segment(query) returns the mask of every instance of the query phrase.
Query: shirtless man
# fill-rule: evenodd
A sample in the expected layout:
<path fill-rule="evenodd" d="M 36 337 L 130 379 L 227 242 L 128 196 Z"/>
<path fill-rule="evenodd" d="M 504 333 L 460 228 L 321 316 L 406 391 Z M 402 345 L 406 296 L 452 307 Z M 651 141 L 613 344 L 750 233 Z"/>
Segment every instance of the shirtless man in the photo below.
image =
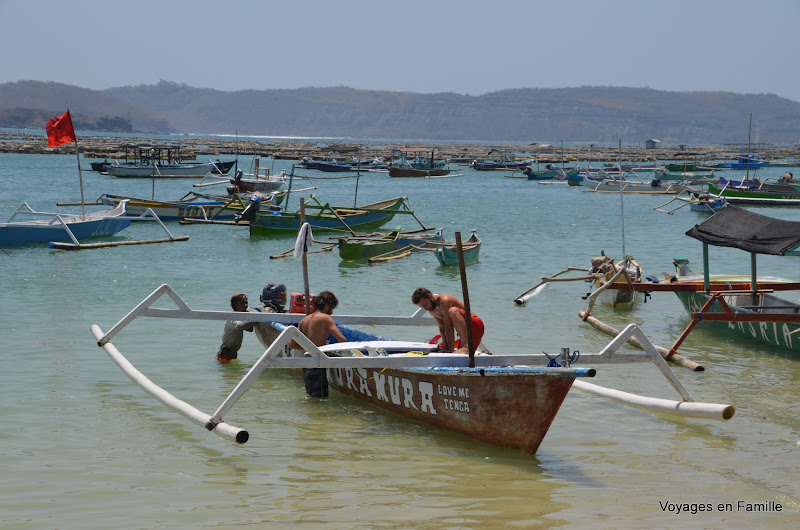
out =
<path fill-rule="evenodd" d="M 458 298 L 448 293 L 434 294 L 426 288 L 420 287 L 412 294 L 412 302 L 419 307 L 429 312 L 437 322 L 442 340 L 443 351 L 468 354 L 466 319 L 464 303 Z M 484 332 L 484 325 L 481 319 L 473 313 L 471 314 L 472 336 L 475 350 L 480 343 Z M 455 350 L 455 335 L 457 331 L 460 341 L 459 347 Z"/>
<path fill-rule="evenodd" d="M 338 305 L 338 300 L 334 294 L 328 291 L 323 291 L 316 296 L 313 302 L 315 311 L 305 316 L 298 324 L 298 329 L 317 346 L 322 346 L 328 343 L 328 338 L 331 334 L 338 342 L 346 342 L 346 338 L 337 327 L 331 313 Z M 328 397 L 328 383 L 325 368 L 303 368 L 302 372 L 306 391 L 312 397 Z M 292 339 L 289 346 L 294 349 L 304 349 Z"/>
<path fill-rule="evenodd" d="M 323 291 L 316 296 L 313 302 L 315 311 L 310 314 L 305 316 L 298 324 L 298 329 L 317 346 L 321 346 L 326 345 L 330 334 L 339 342 L 346 342 L 346 339 L 336 325 L 332 315 L 333 310 L 338 306 L 338 300 L 334 294 L 328 291 Z M 293 339 L 289 346 L 296 349 L 301 348 Z"/>

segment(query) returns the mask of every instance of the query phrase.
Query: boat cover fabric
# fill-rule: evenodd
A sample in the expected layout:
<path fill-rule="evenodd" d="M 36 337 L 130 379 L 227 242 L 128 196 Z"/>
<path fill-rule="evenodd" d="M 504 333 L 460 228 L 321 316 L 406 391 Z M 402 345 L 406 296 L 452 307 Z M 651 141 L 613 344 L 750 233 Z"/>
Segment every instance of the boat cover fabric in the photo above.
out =
<path fill-rule="evenodd" d="M 722 209 L 688 231 L 687 235 L 709 245 L 739 248 L 752 253 L 776 255 L 786 255 L 787 252 L 800 249 L 800 221 L 789 221 L 772 218 L 729 205 Z"/>

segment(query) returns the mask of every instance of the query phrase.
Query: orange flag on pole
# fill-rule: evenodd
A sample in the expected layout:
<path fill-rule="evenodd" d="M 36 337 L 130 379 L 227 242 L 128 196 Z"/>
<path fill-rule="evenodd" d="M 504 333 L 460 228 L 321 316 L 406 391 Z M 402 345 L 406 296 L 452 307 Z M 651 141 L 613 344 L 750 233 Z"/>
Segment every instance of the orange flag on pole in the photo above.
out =
<path fill-rule="evenodd" d="M 76 138 L 69 110 L 68 109 L 65 113 L 48 121 L 46 125 L 46 131 L 48 139 L 48 147 L 56 147 L 69 142 L 77 140 Z"/>

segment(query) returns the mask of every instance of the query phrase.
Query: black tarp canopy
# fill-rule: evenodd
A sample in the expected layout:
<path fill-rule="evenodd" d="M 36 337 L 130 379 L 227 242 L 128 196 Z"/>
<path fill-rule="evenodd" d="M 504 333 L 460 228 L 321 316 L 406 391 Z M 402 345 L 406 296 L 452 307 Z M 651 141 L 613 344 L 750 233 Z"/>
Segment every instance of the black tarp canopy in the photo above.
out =
<path fill-rule="evenodd" d="M 722 209 L 688 231 L 687 235 L 707 244 L 715 246 L 733 247 L 753 253 L 776 255 L 800 255 L 800 221 L 789 221 L 772 218 L 729 205 Z"/>

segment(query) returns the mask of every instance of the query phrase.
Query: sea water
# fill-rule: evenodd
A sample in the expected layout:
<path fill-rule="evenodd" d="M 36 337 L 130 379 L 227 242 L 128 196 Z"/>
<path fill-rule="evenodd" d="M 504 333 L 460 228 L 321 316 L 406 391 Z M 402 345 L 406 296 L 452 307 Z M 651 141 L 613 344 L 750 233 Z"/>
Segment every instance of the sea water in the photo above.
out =
<path fill-rule="evenodd" d="M 39 245 L 0 248 L 3 428 L 0 434 L 1 499 L 0 524 L 3 528 L 198 528 L 256 524 L 262 527 L 337 528 L 613 527 L 757 527 L 798 525 L 800 515 L 800 423 L 795 407 L 800 399 L 800 358 L 699 326 L 681 347 L 681 354 L 705 366 L 704 373 L 673 367 L 679 379 L 698 401 L 735 405 L 737 413 L 729 422 L 673 418 L 570 392 L 535 457 L 496 447 L 389 414 L 336 393 L 326 400 L 309 399 L 296 375 L 268 369 L 225 419 L 251 432 L 245 446 L 225 441 L 162 406 L 131 382 L 97 345 L 88 328 L 95 323 L 106 331 L 163 282 L 171 285 L 192 308 L 227 311 L 231 294 L 243 291 L 254 304 L 266 283 L 283 282 L 290 291 L 303 291 L 302 266 L 292 258 L 269 259 L 295 245 L 292 237 L 250 237 L 245 226 L 183 225 L 167 223 L 172 235 L 190 235 L 188 242 L 58 252 Z M 307 171 L 317 189 L 293 194 L 292 204 L 311 195 L 335 205 L 362 204 L 405 194 L 419 219 L 453 239 L 457 230 L 465 240 L 474 228 L 483 241 L 479 261 L 466 267 L 471 309 L 486 322 L 485 344 L 495 353 L 598 352 L 610 339 L 579 319 L 589 287 L 585 282 L 552 283 L 522 308 L 513 299 L 545 277 L 571 266 L 584 267 L 601 252 L 620 259 L 624 252 L 637 258 L 649 277 L 672 273 L 672 256 L 683 255 L 701 272 L 703 245 L 683 234 L 705 217 L 685 208 L 668 215 L 653 210 L 666 196 L 595 194 L 579 188 L 504 178 L 505 172 L 477 172 L 461 167 L 461 177 L 433 179 L 391 179 L 384 173 L 363 174 L 357 179 L 325 179 L 328 175 Z M 206 413 L 212 413 L 264 350 L 249 333 L 237 361 L 222 365 L 213 359 L 221 338 L 222 322 L 140 318 L 114 338 L 114 344 L 149 378 Z M 378 264 L 342 262 L 335 251 L 308 255 L 310 291 L 332 290 L 341 302 L 335 314 L 410 315 L 415 309 L 409 298 L 417 286 L 461 295 L 458 267 L 441 267 L 428 252 Z M 23 200 L 39 210 L 80 212 L 80 207 L 56 207 L 54 203 L 80 200 L 76 156 L 0 154 L 0 218 L 5 219 Z M 656 293 L 633 311 L 619 312 L 597 305 L 593 314 L 616 328 L 636 322 L 656 344 L 669 347 L 690 321 L 674 293 Z M 191 190 L 196 180 L 120 179 L 83 170 L 85 197 L 88 202 L 105 193 L 174 200 Z M 595 383 L 649 396 L 677 399 L 677 394 L 653 365 L 599 366 Z M 750 274 L 749 254 L 733 249 L 711 248 L 712 272 Z M 800 280 L 800 259 L 759 255 L 759 273 Z M 158 225 L 139 223 L 121 234 L 134 240 L 165 237 Z M 800 221 L 800 208 L 752 208 L 755 212 Z M 434 327 L 397 330 L 406 340 L 427 340 L 439 331 Z M 387 227 L 418 228 L 412 216 L 397 216 Z M 290 161 L 261 160 L 275 170 L 290 169 Z M 759 176 L 780 175 L 784 170 L 767 168 Z"/>

